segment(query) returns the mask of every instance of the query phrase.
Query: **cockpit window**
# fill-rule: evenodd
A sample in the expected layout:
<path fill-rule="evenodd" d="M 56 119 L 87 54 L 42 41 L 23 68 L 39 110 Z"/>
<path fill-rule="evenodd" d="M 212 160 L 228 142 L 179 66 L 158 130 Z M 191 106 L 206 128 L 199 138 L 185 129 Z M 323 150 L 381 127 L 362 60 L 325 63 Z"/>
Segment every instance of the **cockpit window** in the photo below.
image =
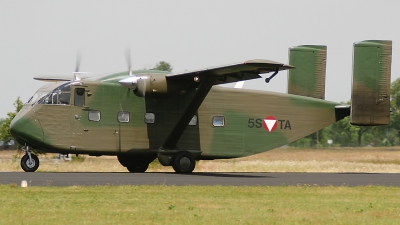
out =
<path fill-rule="evenodd" d="M 70 83 L 66 83 L 58 87 L 51 92 L 41 96 L 38 102 L 38 104 L 49 104 L 66 105 L 70 105 L 71 90 Z M 36 95 L 35 93 L 34 97 Z M 34 101 L 33 104 L 35 103 Z"/>
<path fill-rule="evenodd" d="M 38 100 L 39 100 L 47 94 L 47 92 L 36 92 L 28 101 L 26 104 L 26 105 L 28 104 L 32 104 L 32 105 L 38 102 Z"/>

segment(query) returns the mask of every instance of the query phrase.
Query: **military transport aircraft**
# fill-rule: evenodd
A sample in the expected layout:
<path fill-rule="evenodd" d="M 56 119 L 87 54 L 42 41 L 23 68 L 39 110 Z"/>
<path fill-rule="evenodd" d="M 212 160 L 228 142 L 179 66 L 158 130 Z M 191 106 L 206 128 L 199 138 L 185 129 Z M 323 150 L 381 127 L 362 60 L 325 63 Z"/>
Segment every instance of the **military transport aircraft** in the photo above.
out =
<path fill-rule="evenodd" d="M 124 72 L 80 79 L 78 69 L 72 79 L 36 77 L 37 80 L 53 81 L 38 90 L 12 121 L 10 131 L 14 138 L 23 146 L 26 153 L 21 160 L 21 166 L 24 171 L 33 172 L 37 170 L 39 165 L 38 157 L 31 153 L 32 148 L 40 151 L 67 154 L 116 155 L 120 163 L 131 172 L 145 172 L 150 162 L 157 158 L 163 166 L 172 166 L 177 173 L 189 173 L 193 171 L 197 160 L 225 159 L 252 155 L 282 146 L 319 130 L 349 115 L 353 125 L 381 125 L 389 123 L 389 92 L 390 82 L 392 45 L 391 41 L 372 41 L 354 42 L 352 93 L 352 106 L 343 106 L 337 103 L 324 100 L 327 46 L 306 45 L 289 48 L 289 65 L 273 61 L 257 59 L 228 65 L 181 73 L 171 73 L 153 70 L 142 70 L 132 71 L 130 64 L 128 72 Z M 221 84 L 261 78 L 261 74 L 272 73 L 264 80 L 268 83 L 278 72 L 287 69 L 291 69 L 288 74 L 288 94 L 215 86 Z"/>

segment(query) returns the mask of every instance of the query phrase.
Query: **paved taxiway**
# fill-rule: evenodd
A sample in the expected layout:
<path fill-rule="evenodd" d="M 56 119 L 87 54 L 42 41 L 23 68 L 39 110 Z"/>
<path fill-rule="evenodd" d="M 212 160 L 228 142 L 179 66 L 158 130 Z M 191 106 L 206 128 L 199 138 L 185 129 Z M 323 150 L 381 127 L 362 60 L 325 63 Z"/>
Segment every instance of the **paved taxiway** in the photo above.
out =
<path fill-rule="evenodd" d="M 187 174 L 165 173 L 143 173 L 139 174 L 127 173 L 67 173 L 58 172 L 56 173 L 44 172 L 28 173 L 22 172 L 0 172 L 0 184 L 20 184 L 22 180 L 26 180 L 30 186 L 63 186 L 82 185 L 86 186 L 99 185 L 175 185 L 179 186 L 186 185 L 228 185 L 241 186 L 245 185 L 249 186 L 266 185 L 270 186 L 289 185 L 302 185 L 306 184 L 310 185 L 357 186 L 371 185 L 390 186 L 400 186 L 400 174 L 360 173 L 197 173 Z"/>

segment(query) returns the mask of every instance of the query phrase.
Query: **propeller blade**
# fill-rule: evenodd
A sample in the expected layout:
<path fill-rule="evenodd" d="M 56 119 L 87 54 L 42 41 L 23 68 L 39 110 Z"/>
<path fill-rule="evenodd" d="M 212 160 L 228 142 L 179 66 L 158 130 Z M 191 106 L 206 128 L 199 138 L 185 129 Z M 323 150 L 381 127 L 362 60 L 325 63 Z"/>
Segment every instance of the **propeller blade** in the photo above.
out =
<path fill-rule="evenodd" d="M 129 89 L 127 89 L 127 91 L 124 95 L 122 102 L 122 105 L 120 101 L 120 111 L 124 111 L 126 104 L 127 98 L 129 98 L 131 90 Z"/>
<path fill-rule="evenodd" d="M 127 62 L 129 74 L 129 76 L 132 76 L 132 72 L 131 57 L 131 53 L 130 46 L 128 46 L 125 50 L 125 57 Z"/>
<path fill-rule="evenodd" d="M 80 68 L 81 60 L 82 56 L 80 51 L 78 49 L 77 51 L 77 56 L 76 61 L 75 72 L 79 72 Z"/>
<path fill-rule="evenodd" d="M 145 96 L 146 87 L 146 83 L 147 83 L 145 79 L 143 80 L 144 82 L 143 95 L 144 98 Z"/>

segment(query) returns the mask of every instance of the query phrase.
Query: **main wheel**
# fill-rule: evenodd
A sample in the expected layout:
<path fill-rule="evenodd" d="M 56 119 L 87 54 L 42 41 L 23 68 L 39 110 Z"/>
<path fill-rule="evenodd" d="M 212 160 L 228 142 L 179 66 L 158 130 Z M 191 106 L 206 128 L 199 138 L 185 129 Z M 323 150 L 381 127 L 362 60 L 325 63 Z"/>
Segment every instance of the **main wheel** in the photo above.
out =
<path fill-rule="evenodd" d="M 191 153 L 187 152 L 178 152 L 174 157 L 172 162 L 172 166 L 176 173 L 190 173 L 194 170 L 195 166 L 195 159 L 193 155 Z"/>
<path fill-rule="evenodd" d="M 145 165 L 140 165 L 128 166 L 127 168 L 129 172 L 134 173 L 143 173 L 147 170 L 149 165 L 147 164 L 143 164 Z"/>
<path fill-rule="evenodd" d="M 118 160 L 121 164 L 123 166 L 127 168 L 129 172 L 136 173 L 141 173 L 145 172 L 148 168 L 149 164 L 157 157 L 154 155 L 117 155 Z"/>
<path fill-rule="evenodd" d="M 31 161 L 26 153 L 21 159 L 21 164 L 20 162 L 22 169 L 26 172 L 34 172 L 38 169 L 39 165 L 39 160 L 37 156 L 33 154 L 31 154 Z"/>

